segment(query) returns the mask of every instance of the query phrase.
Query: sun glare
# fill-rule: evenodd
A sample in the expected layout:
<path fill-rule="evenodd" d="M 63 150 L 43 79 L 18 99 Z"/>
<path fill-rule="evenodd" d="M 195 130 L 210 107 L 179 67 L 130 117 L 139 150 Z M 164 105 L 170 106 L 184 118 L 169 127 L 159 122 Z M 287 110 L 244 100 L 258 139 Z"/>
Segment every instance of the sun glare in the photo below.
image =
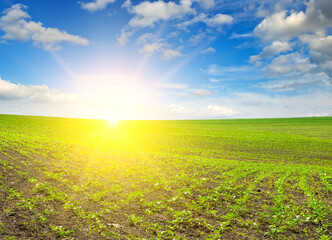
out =
<path fill-rule="evenodd" d="M 107 120 L 109 125 L 114 126 L 118 124 L 119 121 L 120 120 L 114 117 L 109 117 Z"/>

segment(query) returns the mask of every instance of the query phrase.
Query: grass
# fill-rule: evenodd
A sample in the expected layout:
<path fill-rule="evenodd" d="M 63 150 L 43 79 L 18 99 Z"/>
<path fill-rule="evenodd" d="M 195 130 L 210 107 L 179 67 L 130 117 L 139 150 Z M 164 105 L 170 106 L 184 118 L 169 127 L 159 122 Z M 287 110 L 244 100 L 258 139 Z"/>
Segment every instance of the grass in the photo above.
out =
<path fill-rule="evenodd" d="M 279 119 L 211 120 L 173 121 L 123 121 L 115 125 L 109 125 L 106 121 L 5 115 L 0 116 L 0 239 L 184 239 L 332 239 L 332 216 L 331 212 L 332 188 L 332 117 Z"/>

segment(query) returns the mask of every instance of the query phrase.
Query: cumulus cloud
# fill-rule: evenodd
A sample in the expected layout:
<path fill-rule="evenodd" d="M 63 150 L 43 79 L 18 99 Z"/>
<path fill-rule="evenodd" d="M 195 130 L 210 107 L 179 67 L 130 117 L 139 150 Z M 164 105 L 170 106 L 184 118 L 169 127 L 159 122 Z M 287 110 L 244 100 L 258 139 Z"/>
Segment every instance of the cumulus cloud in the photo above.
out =
<path fill-rule="evenodd" d="M 126 0 L 121 7 L 127 9 L 128 13 L 133 15 L 124 31 L 123 29 L 118 39 L 119 43 L 124 46 L 128 39 L 128 33 L 130 29 L 137 31 L 141 28 L 148 27 L 152 27 L 159 22 L 163 20 L 177 20 L 178 22 L 186 16 L 190 15 L 194 15 L 194 19 L 175 25 L 179 28 L 185 29 L 189 25 L 199 22 L 203 22 L 209 27 L 219 27 L 225 24 L 231 24 L 234 20 L 232 16 L 220 13 L 215 15 L 209 16 L 204 13 L 197 15 L 197 11 L 201 11 L 202 9 L 212 9 L 215 5 L 215 0 L 180 0 L 179 2 L 158 0 L 156 1 L 144 1 L 134 5 L 130 0 Z M 207 37 L 206 33 L 202 31 L 191 37 L 190 44 L 195 45 Z M 180 49 L 169 49 L 173 51 L 165 51 L 164 59 L 168 59 L 168 56 L 180 56 Z M 169 38 L 180 35 L 175 31 L 168 35 Z"/>
<path fill-rule="evenodd" d="M 259 55 L 251 56 L 249 62 L 265 66 L 261 68 L 266 77 L 279 79 L 261 85 L 261 87 L 273 91 L 290 91 L 302 88 L 325 86 L 332 86 L 332 36 L 327 34 L 332 26 L 332 1 L 328 0 L 310 0 L 305 3 L 305 10 L 301 11 L 291 10 L 283 10 L 283 6 L 292 3 L 287 0 L 279 4 L 277 3 L 272 13 L 267 14 L 264 18 L 255 28 L 253 32 L 254 36 L 258 37 L 266 46 Z M 272 58 L 272 61 L 266 65 L 260 60 L 264 60 Z M 280 54 L 291 52 L 293 53 L 283 55 Z"/>
<path fill-rule="evenodd" d="M 205 22 L 208 26 L 213 26 L 213 27 L 225 24 L 232 24 L 234 19 L 233 18 L 232 16 L 225 14 L 216 14 L 214 17 L 206 19 Z"/>
<path fill-rule="evenodd" d="M 88 40 L 77 35 L 73 35 L 69 34 L 65 31 L 62 31 L 56 28 L 45 28 L 41 22 L 32 21 L 30 15 L 26 12 L 27 8 L 24 4 L 16 4 L 5 10 L 0 18 L 0 29 L 6 33 L 0 38 L 7 40 L 12 40 L 27 41 L 31 40 L 34 44 L 43 48 L 46 50 L 57 50 L 61 48 L 59 44 L 62 42 L 66 42 L 86 46 L 89 42 Z"/>
<path fill-rule="evenodd" d="M 201 22 L 205 23 L 207 26 L 212 27 L 216 27 L 221 26 L 225 24 L 232 24 L 234 20 L 232 16 L 225 14 L 216 14 L 216 15 L 212 17 L 209 17 L 205 14 L 203 13 L 197 16 L 196 16 L 190 20 L 180 23 L 175 26 L 180 29 L 187 30 L 187 26 L 188 27 L 194 24 Z"/>
<path fill-rule="evenodd" d="M 278 54 L 287 52 L 292 50 L 292 48 L 295 44 L 296 43 L 282 42 L 278 41 L 274 41 L 272 44 L 264 48 L 262 52 L 258 55 L 251 56 L 249 62 L 252 63 L 262 59 L 268 59 L 273 57 Z"/>
<path fill-rule="evenodd" d="M 307 3 L 307 7 L 305 12 L 302 11 L 298 12 L 292 12 L 288 14 L 288 10 L 283 10 L 272 14 L 268 16 L 259 24 L 258 24 L 254 30 L 254 34 L 259 37 L 262 41 L 266 42 L 279 41 L 288 41 L 295 37 L 299 36 L 299 35 L 327 28 L 332 26 L 332 16 L 331 12 L 332 2 L 329 0 L 324 0 L 316 1 L 312 0 Z"/>
<path fill-rule="evenodd" d="M 324 36 L 326 35 L 322 32 L 317 32 L 317 34 L 315 35 L 304 35 L 300 37 L 301 41 L 304 43 L 309 45 L 310 50 L 312 50 L 315 54 L 316 55 L 326 55 L 325 58 L 332 59 L 332 35 L 328 36 Z"/>
<path fill-rule="evenodd" d="M 208 105 L 206 109 L 206 110 L 208 113 L 206 114 L 212 116 L 217 117 L 232 116 L 236 114 L 236 110 L 235 112 L 234 110 L 223 106 L 215 105 Z"/>
<path fill-rule="evenodd" d="M 160 51 L 166 44 L 165 43 L 155 42 L 154 43 L 146 44 L 145 43 L 141 49 L 139 49 L 139 52 L 147 55 L 152 55 L 156 52 Z"/>
<path fill-rule="evenodd" d="M 325 72 L 330 75 L 331 78 L 332 76 L 332 35 L 326 36 L 325 37 L 325 32 L 318 32 L 314 35 L 304 35 L 300 37 L 302 43 L 307 44 L 309 48 L 311 57 L 310 56 L 310 61 L 315 64 L 317 64 L 317 66 L 320 70 Z"/>
<path fill-rule="evenodd" d="M 66 94 L 56 90 L 50 88 L 45 85 L 31 85 L 27 86 L 20 84 L 15 84 L 8 81 L 2 80 L 0 77 L 0 100 L 24 100 L 34 102 L 44 102 L 62 104 L 70 103 L 79 101 L 78 97 L 74 95 Z"/>
<path fill-rule="evenodd" d="M 162 60 L 163 59 L 169 61 L 169 60 L 179 57 L 183 56 L 183 54 L 178 50 L 169 49 L 165 49 L 163 52 Z"/>
<path fill-rule="evenodd" d="M 203 54 L 214 53 L 217 51 L 213 48 L 211 47 L 210 47 L 208 47 L 208 48 L 200 52 Z"/>
<path fill-rule="evenodd" d="M 143 34 L 137 39 L 136 44 L 142 46 L 139 50 L 139 52 L 148 56 L 152 55 L 157 54 L 161 55 L 161 59 L 168 61 L 174 58 L 179 57 L 184 55 L 181 52 L 181 47 L 177 49 L 171 49 L 170 44 L 169 44 L 164 40 L 153 34 L 149 33 L 144 33 L 146 34 Z"/>
<path fill-rule="evenodd" d="M 96 11 L 105 9 L 108 5 L 115 2 L 117 0 L 95 0 L 86 3 L 80 2 L 81 8 L 87 10 L 91 12 L 95 12 Z"/>
<path fill-rule="evenodd" d="M 121 30 L 121 35 L 117 37 L 117 39 L 118 43 L 122 46 L 126 44 L 129 40 L 129 38 L 133 35 L 134 31 L 129 31 L 125 28 Z"/>
<path fill-rule="evenodd" d="M 332 86 L 332 80 L 326 71 L 323 71 L 319 66 L 315 64 L 310 61 L 309 57 L 305 57 L 298 52 L 294 52 L 286 55 L 282 55 L 275 58 L 270 64 L 263 68 L 263 71 L 267 77 L 272 78 L 277 78 L 277 80 L 274 80 L 263 83 L 256 85 L 270 91 L 295 91 L 304 88 L 310 88 Z"/>
<path fill-rule="evenodd" d="M 269 42 L 277 39 L 283 41 L 288 41 L 293 37 L 305 32 L 308 31 L 308 26 L 305 24 L 307 20 L 304 12 L 295 13 L 294 11 L 291 15 L 287 16 L 287 11 L 285 10 L 280 12 L 279 12 L 267 17 L 255 28 L 254 33 L 257 36 L 265 42 Z"/>
<path fill-rule="evenodd" d="M 155 23 L 161 20 L 165 20 L 182 17 L 187 14 L 194 14 L 195 10 L 191 7 L 193 3 L 189 0 L 181 0 L 179 5 L 171 1 L 167 3 L 161 0 L 157 0 L 159 1 L 151 2 L 145 1 L 140 3 L 137 5 L 133 6 L 129 9 L 130 13 L 136 15 L 130 20 L 129 25 L 132 27 L 143 27 L 154 26 Z"/>
<path fill-rule="evenodd" d="M 162 41 L 159 37 L 154 34 L 150 33 L 145 33 L 141 35 L 140 35 L 136 41 L 136 44 L 140 45 L 145 44 L 151 42 Z"/>
<path fill-rule="evenodd" d="M 131 0 L 125 0 L 123 4 L 122 3 L 121 8 L 123 8 L 130 9 L 132 6 Z"/>
<path fill-rule="evenodd" d="M 313 71 L 317 66 L 314 64 L 310 63 L 310 62 L 309 58 L 305 57 L 303 57 L 300 53 L 296 52 L 285 55 L 282 55 L 275 58 L 269 65 L 264 68 L 263 69 L 264 73 L 269 77 L 275 77 L 288 75 L 286 76 L 297 76 Z"/>
<path fill-rule="evenodd" d="M 196 45 L 204 41 L 204 39 L 208 38 L 207 37 L 206 33 L 201 31 L 200 30 L 197 34 L 193 35 L 188 39 L 188 43 L 191 45 Z"/>
<path fill-rule="evenodd" d="M 204 21 L 207 17 L 207 15 L 203 13 L 187 21 L 177 24 L 176 27 L 180 29 L 187 30 L 187 27 L 196 23 L 200 22 L 204 22 Z"/>

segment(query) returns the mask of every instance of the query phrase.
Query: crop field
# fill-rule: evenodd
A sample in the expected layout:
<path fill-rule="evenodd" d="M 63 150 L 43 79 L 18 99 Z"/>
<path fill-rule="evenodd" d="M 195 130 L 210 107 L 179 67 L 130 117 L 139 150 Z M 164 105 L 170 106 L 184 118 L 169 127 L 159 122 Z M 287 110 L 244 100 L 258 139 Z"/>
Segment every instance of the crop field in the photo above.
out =
<path fill-rule="evenodd" d="M 277 119 L 153 121 L 122 121 L 112 125 L 106 121 L 40 117 L 0 115 L 0 239 L 290 239 L 331 239 L 332 233 L 332 117 Z"/>

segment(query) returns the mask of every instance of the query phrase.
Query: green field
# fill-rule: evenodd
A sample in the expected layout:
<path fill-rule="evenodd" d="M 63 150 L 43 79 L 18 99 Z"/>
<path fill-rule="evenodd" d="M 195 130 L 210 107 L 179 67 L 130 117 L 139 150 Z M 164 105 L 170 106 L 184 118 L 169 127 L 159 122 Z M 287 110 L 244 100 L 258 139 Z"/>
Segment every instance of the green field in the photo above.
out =
<path fill-rule="evenodd" d="M 0 239 L 290 239 L 331 239 L 332 231 L 332 117 L 280 119 L 163 121 L 123 121 L 111 126 L 107 121 L 0 115 Z"/>

